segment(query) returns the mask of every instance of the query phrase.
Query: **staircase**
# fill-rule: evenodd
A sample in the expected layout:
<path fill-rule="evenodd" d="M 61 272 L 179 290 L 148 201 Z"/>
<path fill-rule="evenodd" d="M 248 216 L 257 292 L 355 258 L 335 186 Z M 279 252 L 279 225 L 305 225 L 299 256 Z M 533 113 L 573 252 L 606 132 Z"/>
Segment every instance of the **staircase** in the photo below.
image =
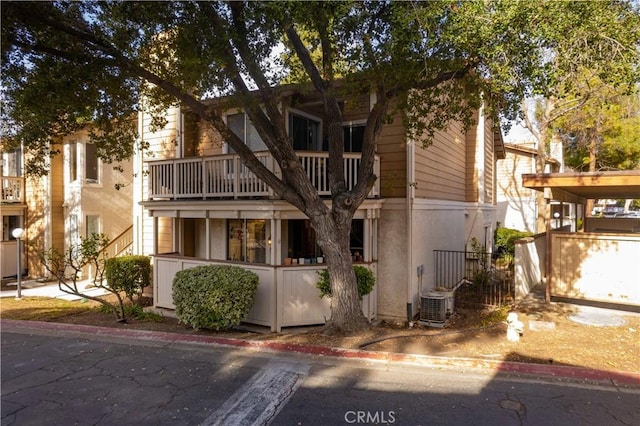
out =
<path fill-rule="evenodd" d="M 133 245 L 133 225 L 131 225 L 109 242 L 109 244 L 102 250 L 106 255 L 107 258 L 110 258 L 128 255 L 132 255 Z"/>

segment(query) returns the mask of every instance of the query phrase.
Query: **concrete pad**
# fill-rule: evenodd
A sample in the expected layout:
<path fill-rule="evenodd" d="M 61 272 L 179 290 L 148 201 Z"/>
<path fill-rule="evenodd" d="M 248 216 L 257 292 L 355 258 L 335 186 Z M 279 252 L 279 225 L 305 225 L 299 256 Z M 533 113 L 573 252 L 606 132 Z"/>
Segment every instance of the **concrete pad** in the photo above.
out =
<path fill-rule="evenodd" d="M 600 327 L 623 326 L 626 322 L 621 312 L 612 310 L 586 306 L 578 306 L 578 313 L 567 316 L 570 320 L 581 324 Z"/>

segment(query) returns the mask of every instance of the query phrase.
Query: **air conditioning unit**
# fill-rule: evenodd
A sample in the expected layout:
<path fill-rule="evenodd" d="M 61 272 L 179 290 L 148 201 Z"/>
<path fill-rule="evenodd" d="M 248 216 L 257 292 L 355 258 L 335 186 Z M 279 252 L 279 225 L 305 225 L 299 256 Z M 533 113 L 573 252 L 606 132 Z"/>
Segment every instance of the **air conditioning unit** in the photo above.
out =
<path fill-rule="evenodd" d="M 435 327 L 444 327 L 447 321 L 454 311 L 454 291 L 446 292 L 433 291 L 421 296 L 420 323 L 424 325 Z"/>

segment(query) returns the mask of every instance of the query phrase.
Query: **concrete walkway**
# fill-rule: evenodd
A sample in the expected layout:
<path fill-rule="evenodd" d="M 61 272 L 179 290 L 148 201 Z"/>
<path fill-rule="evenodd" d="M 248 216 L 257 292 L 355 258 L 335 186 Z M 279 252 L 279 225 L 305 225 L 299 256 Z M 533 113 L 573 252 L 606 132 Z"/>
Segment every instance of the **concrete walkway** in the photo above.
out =
<path fill-rule="evenodd" d="M 60 290 L 57 282 L 50 281 L 48 282 L 41 282 L 34 280 L 26 280 L 21 282 L 21 297 L 44 297 L 57 298 L 67 300 L 79 300 L 83 299 L 82 297 L 66 293 Z M 105 289 L 93 287 L 93 280 L 84 280 L 77 283 L 80 292 L 89 296 L 101 296 L 108 293 Z M 17 282 L 13 281 L 3 286 L 3 288 L 11 288 L 8 290 L 2 290 L 0 293 L 0 298 L 17 297 Z"/>

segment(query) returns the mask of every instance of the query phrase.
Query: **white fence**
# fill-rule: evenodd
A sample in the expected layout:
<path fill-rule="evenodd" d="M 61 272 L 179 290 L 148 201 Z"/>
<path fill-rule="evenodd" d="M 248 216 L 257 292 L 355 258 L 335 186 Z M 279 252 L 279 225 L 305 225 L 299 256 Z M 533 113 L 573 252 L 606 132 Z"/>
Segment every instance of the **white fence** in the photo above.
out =
<path fill-rule="evenodd" d="M 149 162 L 149 199 L 187 199 L 227 197 L 233 198 L 263 196 L 268 197 L 273 196 L 271 189 L 242 163 L 237 154 L 162 160 Z M 330 195 L 328 172 L 328 164 L 329 160 L 327 152 L 299 152 L 298 156 L 308 177 L 321 196 Z M 348 188 L 353 188 L 356 184 L 361 155 L 357 153 L 344 153 L 345 182 Z M 270 170 L 279 177 L 281 171 L 272 156 L 267 152 L 255 153 L 259 160 Z M 374 197 L 379 196 L 379 183 L 377 181 L 369 196 Z M 375 157 L 374 172 L 379 176 L 379 157 Z"/>

